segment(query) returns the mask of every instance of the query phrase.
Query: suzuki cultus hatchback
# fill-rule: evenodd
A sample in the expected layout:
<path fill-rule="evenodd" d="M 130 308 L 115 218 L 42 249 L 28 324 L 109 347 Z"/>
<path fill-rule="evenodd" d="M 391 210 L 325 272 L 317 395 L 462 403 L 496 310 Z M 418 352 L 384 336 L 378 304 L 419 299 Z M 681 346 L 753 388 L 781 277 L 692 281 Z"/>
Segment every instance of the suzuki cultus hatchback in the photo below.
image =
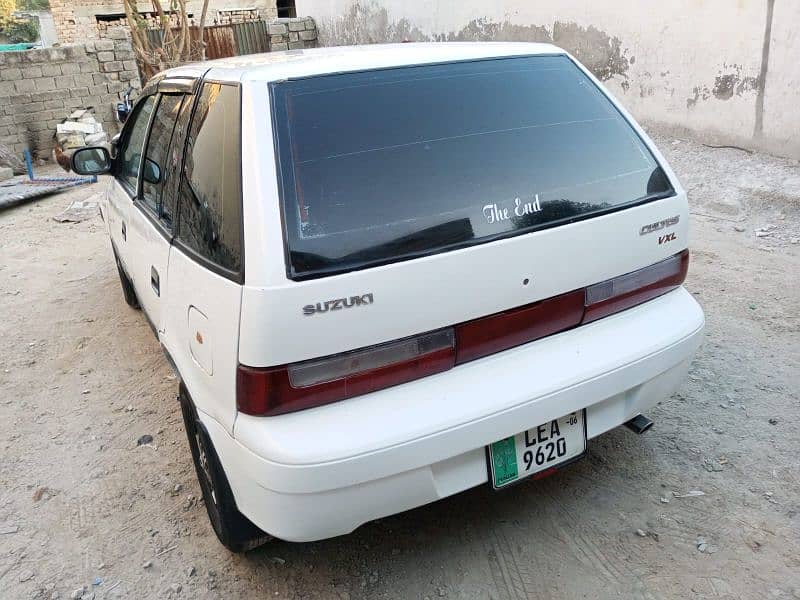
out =
<path fill-rule="evenodd" d="M 241 57 L 179 67 L 158 76 L 144 89 L 112 150 L 85 147 L 72 157 L 76 172 L 113 174 L 103 211 L 127 303 L 142 308 L 181 381 L 179 395 L 194 460 L 211 522 L 223 545 L 245 551 L 273 536 L 296 542 L 346 534 L 368 521 L 422 505 L 482 484 L 499 489 L 546 474 L 584 455 L 589 440 L 626 422 L 641 431 L 651 424 L 642 414 L 681 385 L 701 337 L 705 317 L 683 285 L 689 261 L 687 195 L 652 141 L 588 71 L 567 53 L 551 45 L 451 43 L 328 48 Z"/>

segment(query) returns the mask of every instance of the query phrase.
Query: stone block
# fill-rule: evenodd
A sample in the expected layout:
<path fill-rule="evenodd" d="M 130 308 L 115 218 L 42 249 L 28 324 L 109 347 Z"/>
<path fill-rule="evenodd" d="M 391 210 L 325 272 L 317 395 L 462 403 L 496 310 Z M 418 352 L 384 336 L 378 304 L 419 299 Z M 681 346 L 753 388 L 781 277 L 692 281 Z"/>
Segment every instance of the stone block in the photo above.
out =
<path fill-rule="evenodd" d="M 13 81 L 18 80 L 22 78 L 22 72 L 19 68 L 15 67 L 8 67 L 0 70 L 0 80 L 7 81 Z"/>
<path fill-rule="evenodd" d="M 6 66 L 19 64 L 21 61 L 21 53 L 15 52 L 4 52 L 0 54 L 0 64 Z"/>
<path fill-rule="evenodd" d="M 45 109 L 62 109 L 64 106 L 63 100 L 59 99 L 52 100 L 47 100 L 44 104 Z"/>
<path fill-rule="evenodd" d="M 115 53 L 112 51 L 104 51 L 102 52 L 98 52 L 97 57 L 99 61 L 104 62 L 109 62 L 115 60 Z"/>
<path fill-rule="evenodd" d="M 274 51 L 279 51 L 288 50 L 288 44 L 286 43 L 271 43 L 271 50 Z"/>
<path fill-rule="evenodd" d="M 56 134 L 73 134 L 71 133 L 92 134 L 98 132 L 97 127 L 100 125 L 96 123 L 87 123 L 71 121 L 67 121 L 56 126 Z"/>
<path fill-rule="evenodd" d="M 298 32 L 290 32 L 288 36 L 289 43 L 290 42 L 294 42 L 299 40 L 299 37 Z"/>
<path fill-rule="evenodd" d="M 108 73 L 95 73 L 91 75 L 92 81 L 90 85 L 97 85 L 102 84 L 108 82 L 110 78 Z"/>
<path fill-rule="evenodd" d="M 73 76 L 75 84 L 73 85 L 81 87 L 87 87 L 94 84 L 93 75 L 88 74 L 77 74 Z"/>
<path fill-rule="evenodd" d="M 135 53 L 131 50 L 123 50 L 122 49 L 114 51 L 115 60 L 119 60 L 126 61 L 135 59 Z"/>
<path fill-rule="evenodd" d="M 66 59 L 75 61 L 86 57 L 86 50 L 85 46 L 81 45 L 72 45 L 63 47 Z"/>
<path fill-rule="evenodd" d="M 306 31 L 307 30 L 316 30 L 316 25 L 313 19 L 311 18 L 306 18 L 304 22 Z"/>
<path fill-rule="evenodd" d="M 303 49 L 305 47 L 303 42 L 301 41 L 297 41 L 295 42 L 289 42 L 288 47 L 291 50 L 299 49 Z"/>
<path fill-rule="evenodd" d="M 54 76 L 58 76 L 62 74 L 62 65 L 56 64 L 43 64 L 41 67 L 42 75 L 51 77 Z"/>
<path fill-rule="evenodd" d="M 70 89 L 75 87 L 75 83 L 74 76 L 70 75 L 64 75 L 55 78 L 55 84 L 56 88 L 61 89 Z"/>
<path fill-rule="evenodd" d="M 13 170 L 11 168 L 7 167 L 0 167 L 0 181 L 4 181 L 10 179 L 14 176 Z"/>
<path fill-rule="evenodd" d="M 128 40 L 128 33 L 125 28 L 121 27 L 117 27 L 108 30 L 107 34 L 107 38 L 111 40 Z"/>
<path fill-rule="evenodd" d="M 57 99 L 61 99 L 64 95 L 64 91 L 55 90 L 51 91 L 37 92 L 30 95 L 30 101 L 42 101 L 44 102 Z"/>
<path fill-rule="evenodd" d="M 122 71 L 124 67 L 122 61 L 112 61 L 106 62 L 101 64 L 101 70 L 104 72 L 115 72 Z"/>
<path fill-rule="evenodd" d="M 288 27 L 289 31 L 300 31 L 305 29 L 305 25 L 304 20 L 293 20 L 288 22 Z"/>
<path fill-rule="evenodd" d="M 31 92 L 37 89 L 37 83 L 35 80 L 27 79 L 23 79 L 18 81 L 14 82 L 14 87 L 18 93 Z M 53 81 L 51 77 L 49 80 Z"/>
<path fill-rule="evenodd" d="M 270 43 L 273 48 L 275 44 L 287 43 L 288 39 L 288 35 L 276 35 L 270 37 Z"/>
<path fill-rule="evenodd" d="M 7 97 L 13 95 L 17 92 L 15 85 L 15 82 L 9 81 L 0 81 L 0 97 Z"/>
<path fill-rule="evenodd" d="M 55 83 L 55 79 L 51 77 L 43 77 L 35 80 L 35 84 L 36 90 L 42 91 L 55 89 L 56 85 Z"/>
<path fill-rule="evenodd" d="M 115 44 L 114 40 L 108 39 L 95 40 L 94 44 L 95 50 L 98 52 L 113 51 L 115 48 Z"/>
<path fill-rule="evenodd" d="M 98 68 L 98 62 L 95 60 L 91 61 L 87 61 L 79 63 L 81 73 L 92 73 L 97 72 Z"/>
<path fill-rule="evenodd" d="M 299 37 L 301 40 L 308 41 L 317 40 L 317 34 L 316 30 L 311 31 L 307 30 L 299 32 Z"/>
<path fill-rule="evenodd" d="M 270 23 L 268 26 L 268 33 L 271 35 L 285 35 L 288 31 L 287 25 L 283 23 Z"/>
<path fill-rule="evenodd" d="M 107 84 L 100 84 L 102 85 L 97 85 L 89 87 L 89 98 L 95 98 L 101 96 L 108 93 L 108 88 Z"/>
<path fill-rule="evenodd" d="M 135 60 L 126 60 L 123 62 L 123 66 L 124 70 L 129 71 L 137 72 L 138 68 Z"/>
<path fill-rule="evenodd" d="M 74 62 L 64 63 L 61 66 L 61 70 L 64 75 L 71 75 L 75 74 L 80 73 L 80 67 L 78 63 Z"/>
<path fill-rule="evenodd" d="M 44 102 L 29 102 L 19 107 L 20 111 L 24 113 L 30 114 L 38 112 L 44 110 Z"/>
<path fill-rule="evenodd" d="M 110 93 L 115 93 L 123 91 L 128 87 L 124 82 L 120 81 L 112 81 L 114 82 L 109 82 L 107 86 Z"/>
<path fill-rule="evenodd" d="M 76 87 L 70 90 L 69 89 L 70 98 L 87 98 L 90 96 L 89 87 Z"/>
<path fill-rule="evenodd" d="M 78 108 L 84 105 L 82 98 L 78 97 L 70 97 L 63 100 L 65 108 Z"/>
<path fill-rule="evenodd" d="M 41 65 L 31 65 L 25 67 L 24 71 L 24 75 L 26 79 L 33 79 L 41 77 L 43 74 Z"/>

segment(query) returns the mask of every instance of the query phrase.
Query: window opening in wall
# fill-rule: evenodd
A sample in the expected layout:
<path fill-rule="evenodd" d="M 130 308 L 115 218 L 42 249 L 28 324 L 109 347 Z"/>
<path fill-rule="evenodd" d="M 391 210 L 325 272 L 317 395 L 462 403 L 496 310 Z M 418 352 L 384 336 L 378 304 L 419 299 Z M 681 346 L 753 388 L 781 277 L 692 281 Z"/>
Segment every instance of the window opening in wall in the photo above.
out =
<path fill-rule="evenodd" d="M 278 18 L 286 18 L 295 17 L 298 15 L 296 13 L 295 0 L 277 0 L 277 12 Z"/>

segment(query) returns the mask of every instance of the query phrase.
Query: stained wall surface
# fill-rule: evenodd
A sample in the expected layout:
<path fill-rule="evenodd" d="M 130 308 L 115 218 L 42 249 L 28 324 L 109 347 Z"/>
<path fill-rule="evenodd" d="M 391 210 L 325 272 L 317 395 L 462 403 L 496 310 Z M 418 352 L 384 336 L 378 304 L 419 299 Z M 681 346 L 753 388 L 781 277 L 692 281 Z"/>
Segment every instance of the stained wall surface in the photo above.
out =
<path fill-rule="evenodd" d="M 587 65 L 640 121 L 666 126 L 679 135 L 686 133 L 709 143 L 732 144 L 761 149 L 782 156 L 800 157 L 800 1 L 787 0 L 568 0 L 533 2 L 529 0 L 426 0 L 297 0 L 298 15 L 312 15 L 317 22 L 321 46 L 399 41 L 548 41 L 565 48 Z"/>

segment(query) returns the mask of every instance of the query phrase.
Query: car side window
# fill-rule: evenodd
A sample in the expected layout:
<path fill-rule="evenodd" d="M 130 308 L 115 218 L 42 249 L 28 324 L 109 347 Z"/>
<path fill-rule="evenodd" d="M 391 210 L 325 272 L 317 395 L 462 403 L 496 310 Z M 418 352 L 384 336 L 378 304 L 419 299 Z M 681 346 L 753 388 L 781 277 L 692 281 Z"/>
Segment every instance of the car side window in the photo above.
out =
<path fill-rule="evenodd" d="M 179 203 L 179 223 L 177 237 L 186 245 L 214 263 L 230 271 L 239 272 L 241 265 L 241 185 L 240 98 L 238 86 L 206 82 L 202 87 L 189 131 Z"/>
<path fill-rule="evenodd" d="M 181 165 L 186 139 L 188 133 L 190 116 L 195 97 L 194 95 L 185 95 L 176 120 L 168 157 L 166 161 L 163 187 L 159 217 L 163 224 L 169 229 L 173 228 L 174 219 L 181 179 L 179 170 Z"/>
<path fill-rule="evenodd" d="M 170 145 L 178 113 L 183 99 L 183 95 L 162 95 L 158 104 L 147 141 L 142 181 L 142 198 L 145 205 L 157 215 L 160 213 L 161 195 L 169 171 L 168 166 L 170 159 Z"/>
<path fill-rule="evenodd" d="M 137 189 L 137 183 L 143 147 L 148 125 L 155 101 L 155 96 L 150 96 L 141 102 L 140 107 L 132 117 L 134 120 L 125 136 L 120 148 L 117 175 L 134 193 Z"/>

